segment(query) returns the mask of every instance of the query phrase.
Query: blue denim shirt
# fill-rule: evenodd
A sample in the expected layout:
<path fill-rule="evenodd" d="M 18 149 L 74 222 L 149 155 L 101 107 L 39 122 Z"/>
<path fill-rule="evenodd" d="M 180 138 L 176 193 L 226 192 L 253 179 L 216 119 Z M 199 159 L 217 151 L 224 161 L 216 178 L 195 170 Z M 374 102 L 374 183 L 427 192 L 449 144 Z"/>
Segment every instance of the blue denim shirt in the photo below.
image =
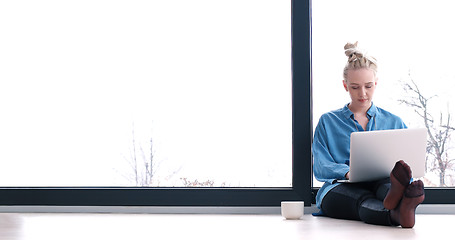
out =
<path fill-rule="evenodd" d="M 315 130 L 312 148 L 314 162 L 313 167 L 315 178 L 320 181 L 325 183 L 318 192 L 316 198 L 317 207 L 320 208 L 322 200 L 327 193 L 336 186 L 343 183 L 336 183 L 335 180 L 344 179 L 346 174 L 349 170 L 350 148 L 350 136 L 352 132 L 363 131 L 362 126 L 354 119 L 354 115 L 350 110 L 347 103 L 343 108 L 330 112 L 326 113 L 322 115 Z M 398 129 L 407 128 L 401 118 L 372 104 L 370 108 L 367 112 L 367 116 L 369 120 L 366 131 L 394 129 Z"/>

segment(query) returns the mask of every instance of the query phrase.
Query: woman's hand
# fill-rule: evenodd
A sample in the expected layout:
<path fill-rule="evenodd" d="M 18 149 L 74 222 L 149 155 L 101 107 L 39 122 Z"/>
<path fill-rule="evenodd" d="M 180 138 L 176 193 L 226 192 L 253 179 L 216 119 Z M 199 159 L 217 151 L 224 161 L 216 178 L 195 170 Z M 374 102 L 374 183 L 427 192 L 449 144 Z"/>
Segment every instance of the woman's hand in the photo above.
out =
<path fill-rule="evenodd" d="M 347 172 L 345 176 L 345 177 L 348 181 L 350 177 L 350 172 Z"/>

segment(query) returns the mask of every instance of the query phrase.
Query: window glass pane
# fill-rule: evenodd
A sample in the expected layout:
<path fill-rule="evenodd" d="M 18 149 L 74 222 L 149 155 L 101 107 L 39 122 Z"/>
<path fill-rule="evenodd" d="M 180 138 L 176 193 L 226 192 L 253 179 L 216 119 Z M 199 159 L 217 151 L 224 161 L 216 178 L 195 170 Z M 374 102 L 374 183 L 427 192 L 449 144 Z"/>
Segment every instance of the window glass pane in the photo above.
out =
<path fill-rule="evenodd" d="M 313 55 L 313 81 L 314 127 L 323 113 L 343 107 L 350 99 L 342 85 L 342 70 L 347 60 L 343 50 L 345 43 L 358 41 L 360 45 L 379 60 L 379 79 L 375 95 L 375 104 L 401 117 L 409 127 L 427 127 L 436 141 L 428 140 L 427 165 L 424 181 L 426 186 L 455 186 L 454 143 L 453 132 L 455 122 L 450 118 L 455 111 L 455 97 L 451 92 L 455 85 L 455 74 L 452 69 L 453 57 L 455 53 L 455 36 L 451 30 L 455 17 L 452 12 L 455 6 L 452 1 L 437 0 L 432 2 L 411 0 L 395 1 L 329 0 L 325 1 L 313 1 L 312 33 Z M 416 99 L 420 96 L 414 91 L 405 91 L 407 84 L 419 89 L 421 97 L 427 98 L 426 110 L 433 118 L 426 120 L 416 112 L 422 113 L 422 104 Z M 412 100 L 418 105 L 412 106 Z M 407 100 L 408 104 L 399 100 Z M 315 186 L 321 185 L 315 181 Z"/>
<path fill-rule="evenodd" d="M 292 183 L 291 40 L 291 1 L 274 0 L 270 1 L 253 0 L 217 1 L 204 0 L 142 1 L 47 1 L 0 2 L 0 119 L 0 186 L 164 186 L 289 187 Z"/>

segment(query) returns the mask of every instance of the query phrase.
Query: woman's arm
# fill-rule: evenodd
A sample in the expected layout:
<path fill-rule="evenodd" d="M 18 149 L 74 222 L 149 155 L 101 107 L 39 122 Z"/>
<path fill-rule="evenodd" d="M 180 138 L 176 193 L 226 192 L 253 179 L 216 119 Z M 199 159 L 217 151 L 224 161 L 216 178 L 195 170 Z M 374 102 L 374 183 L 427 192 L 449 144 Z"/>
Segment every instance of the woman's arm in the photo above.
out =
<path fill-rule="evenodd" d="M 316 128 L 314 137 L 313 142 L 313 149 L 312 147 L 314 164 L 313 165 L 314 175 L 318 181 L 327 182 L 333 182 L 334 180 L 345 179 L 349 171 L 349 167 L 346 163 L 346 160 L 339 162 L 336 161 L 328 145 L 328 139 L 329 137 L 325 129 L 324 124 L 321 120 Z"/>

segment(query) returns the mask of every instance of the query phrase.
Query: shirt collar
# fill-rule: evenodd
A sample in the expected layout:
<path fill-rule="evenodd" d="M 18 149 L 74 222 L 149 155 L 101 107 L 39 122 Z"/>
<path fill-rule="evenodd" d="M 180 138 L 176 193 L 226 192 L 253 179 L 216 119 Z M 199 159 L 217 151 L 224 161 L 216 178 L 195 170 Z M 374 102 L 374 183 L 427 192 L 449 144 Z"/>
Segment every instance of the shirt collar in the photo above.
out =
<path fill-rule="evenodd" d="M 349 103 L 347 104 L 346 104 L 342 110 L 343 115 L 348 119 L 352 117 L 353 115 L 352 111 L 348 108 Z"/>
<path fill-rule="evenodd" d="M 343 115 L 348 119 L 353 117 L 354 114 L 353 113 L 348 107 L 349 104 L 350 103 L 346 104 L 342 110 Z M 367 114 L 370 118 L 373 117 L 377 114 L 378 110 L 376 106 L 375 106 L 373 102 L 372 104 L 368 111 L 367 110 Z"/>
<path fill-rule="evenodd" d="M 367 112 L 367 114 L 371 117 L 373 117 L 377 114 L 378 110 L 376 106 L 375 106 L 373 102 L 370 108 Z"/>

